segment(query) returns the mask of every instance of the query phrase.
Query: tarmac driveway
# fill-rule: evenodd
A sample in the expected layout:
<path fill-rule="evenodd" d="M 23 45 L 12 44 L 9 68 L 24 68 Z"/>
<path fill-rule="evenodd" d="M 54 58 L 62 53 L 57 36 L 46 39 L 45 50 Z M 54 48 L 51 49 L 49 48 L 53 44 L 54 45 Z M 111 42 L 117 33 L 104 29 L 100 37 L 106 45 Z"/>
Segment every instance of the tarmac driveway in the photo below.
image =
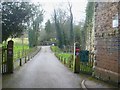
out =
<path fill-rule="evenodd" d="M 52 51 L 51 51 L 49 46 L 42 46 L 42 48 L 40 52 L 31 60 L 25 64 L 21 67 L 15 70 L 13 74 L 7 75 L 3 75 L 3 88 L 80 88 L 80 83 L 82 79 L 80 77 L 69 70 L 57 59 Z"/>

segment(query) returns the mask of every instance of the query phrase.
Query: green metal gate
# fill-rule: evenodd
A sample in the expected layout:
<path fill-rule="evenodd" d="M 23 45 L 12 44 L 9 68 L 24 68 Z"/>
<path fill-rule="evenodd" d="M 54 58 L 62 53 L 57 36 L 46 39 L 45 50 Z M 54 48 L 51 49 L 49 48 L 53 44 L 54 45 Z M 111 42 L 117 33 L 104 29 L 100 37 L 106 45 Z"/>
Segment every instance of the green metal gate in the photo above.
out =
<path fill-rule="evenodd" d="M 94 56 L 95 55 L 86 50 L 81 50 L 80 53 L 80 72 L 87 74 L 90 74 L 91 75 L 93 71 L 93 70 L 92 67 L 93 69 L 93 65 L 94 57 L 93 59 Z"/>

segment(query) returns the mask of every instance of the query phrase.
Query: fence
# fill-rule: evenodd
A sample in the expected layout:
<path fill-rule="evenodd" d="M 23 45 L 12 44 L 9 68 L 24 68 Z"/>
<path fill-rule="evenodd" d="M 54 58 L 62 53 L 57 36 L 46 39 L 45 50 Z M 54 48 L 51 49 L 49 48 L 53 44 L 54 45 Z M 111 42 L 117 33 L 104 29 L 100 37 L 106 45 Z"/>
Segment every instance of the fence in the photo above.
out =
<path fill-rule="evenodd" d="M 14 52 L 13 56 L 14 54 L 13 58 L 13 62 L 14 66 L 13 65 L 14 69 L 15 69 L 20 66 L 21 66 L 26 63 L 28 62 L 26 61 L 28 61 L 38 53 L 41 48 L 39 47 L 34 47 L 34 48 L 22 51 Z M 7 51 L 5 47 L 2 47 L 2 65 L 1 63 L 2 67 L 2 72 L 3 74 L 6 73 L 6 69 L 7 65 L 6 66 L 7 58 Z"/>
<path fill-rule="evenodd" d="M 87 62 L 81 62 L 80 60 L 80 73 L 84 73 L 90 75 L 92 74 L 93 70 L 94 57 L 95 57 L 94 53 L 89 53 L 89 61 Z M 72 70 L 73 70 L 73 55 L 72 55 L 68 58 L 66 58 L 62 56 L 59 56 L 57 53 L 55 54 L 58 59 L 69 68 Z"/>
<path fill-rule="evenodd" d="M 7 69 L 7 63 L 6 65 L 7 61 L 7 52 L 6 47 L 2 47 L 2 51 L 1 49 L 2 55 L 1 54 L 2 58 L 1 70 L 2 68 L 1 72 L 3 73 L 6 73 L 7 71 L 6 67 Z"/>
<path fill-rule="evenodd" d="M 87 62 L 80 62 L 80 71 L 81 73 L 90 74 L 91 75 L 93 71 L 93 67 L 94 59 L 94 53 L 89 53 L 89 61 Z"/>
<path fill-rule="evenodd" d="M 59 56 L 57 53 L 55 54 L 58 59 L 64 64 L 71 69 L 73 69 L 73 55 L 72 55 L 68 58 L 66 58 L 62 56 Z"/>
<path fill-rule="evenodd" d="M 2 58 L 2 47 L 0 47 L 0 68 L 2 68 L 2 60 L 1 62 Z"/>
<path fill-rule="evenodd" d="M 14 60 L 13 58 L 14 65 L 14 69 L 15 69 L 19 66 L 21 66 L 26 63 L 28 62 L 26 61 L 29 61 L 31 59 L 39 52 L 40 48 L 34 47 L 34 48 L 22 51 L 19 51 L 14 53 Z"/>

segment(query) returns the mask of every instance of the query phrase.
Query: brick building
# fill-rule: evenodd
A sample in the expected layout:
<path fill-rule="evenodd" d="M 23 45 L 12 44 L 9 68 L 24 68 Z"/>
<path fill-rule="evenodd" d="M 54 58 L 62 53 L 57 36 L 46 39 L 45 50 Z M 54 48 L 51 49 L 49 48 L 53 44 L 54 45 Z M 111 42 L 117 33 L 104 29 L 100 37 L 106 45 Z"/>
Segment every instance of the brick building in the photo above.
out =
<path fill-rule="evenodd" d="M 95 62 L 94 71 L 93 75 L 98 78 L 103 79 L 103 80 L 117 83 L 120 82 L 120 73 L 119 75 L 120 69 L 120 37 L 118 21 L 118 4 L 119 6 L 118 2 L 97 2 L 95 6 Z"/>

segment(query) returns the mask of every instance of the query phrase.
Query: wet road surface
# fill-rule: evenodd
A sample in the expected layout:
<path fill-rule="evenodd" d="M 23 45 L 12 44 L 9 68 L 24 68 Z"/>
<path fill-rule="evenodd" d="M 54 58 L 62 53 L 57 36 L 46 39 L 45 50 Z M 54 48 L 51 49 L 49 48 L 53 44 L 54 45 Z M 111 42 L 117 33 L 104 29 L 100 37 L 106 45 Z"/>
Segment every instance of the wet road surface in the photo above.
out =
<path fill-rule="evenodd" d="M 25 64 L 21 67 L 15 70 L 14 73 L 14 74 L 7 75 L 3 75 L 3 88 L 80 88 L 80 84 L 81 80 L 80 77 L 69 70 L 57 59 L 52 51 L 51 51 L 49 46 L 42 46 L 42 48 L 40 52 L 31 60 Z"/>

